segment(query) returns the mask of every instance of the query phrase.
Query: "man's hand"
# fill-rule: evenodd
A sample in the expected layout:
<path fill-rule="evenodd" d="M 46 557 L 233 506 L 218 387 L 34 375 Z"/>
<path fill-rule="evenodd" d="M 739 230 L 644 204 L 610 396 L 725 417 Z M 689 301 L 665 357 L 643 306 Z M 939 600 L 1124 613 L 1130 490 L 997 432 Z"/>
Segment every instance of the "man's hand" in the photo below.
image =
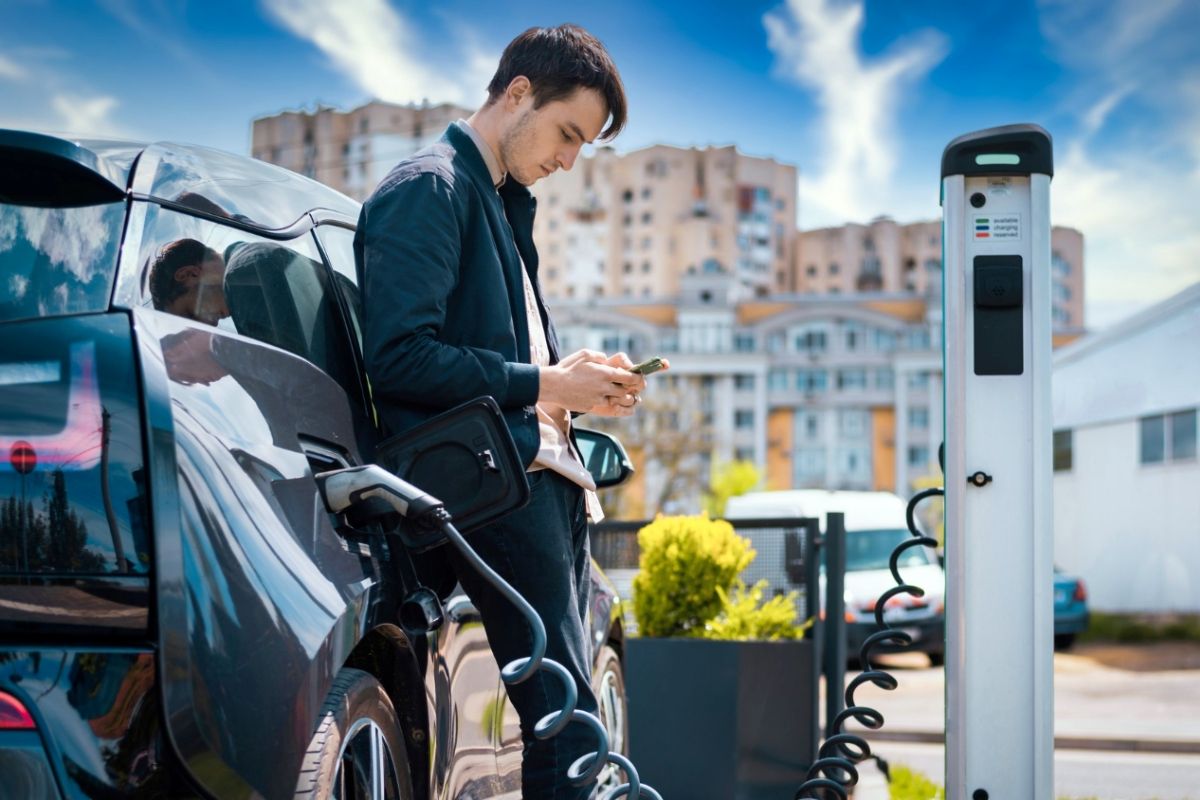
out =
<path fill-rule="evenodd" d="M 594 412 L 614 416 L 629 416 L 639 399 L 637 395 L 645 386 L 645 380 L 642 376 L 629 372 L 627 367 L 632 365 L 627 356 L 619 354 L 610 358 L 596 351 L 580 350 L 568 356 L 555 365 L 541 368 L 539 400 L 558 405 L 575 412 Z"/>
<path fill-rule="evenodd" d="M 599 416 L 616 417 L 624 417 L 632 415 L 641 401 L 641 393 L 647 384 L 645 376 L 629 373 L 640 379 L 639 383 L 635 385 L 624 384 L 625 391 L 608 396 L 606 402 L 588 409 L 588 413 Z M 608 365 L 624 370 L 628 370 L 635 365 L 625 353 L 618 353 L 605 360 Z M 663 370 L 669 369 L 669 363 L 664 360 L 663 365 Z"/>

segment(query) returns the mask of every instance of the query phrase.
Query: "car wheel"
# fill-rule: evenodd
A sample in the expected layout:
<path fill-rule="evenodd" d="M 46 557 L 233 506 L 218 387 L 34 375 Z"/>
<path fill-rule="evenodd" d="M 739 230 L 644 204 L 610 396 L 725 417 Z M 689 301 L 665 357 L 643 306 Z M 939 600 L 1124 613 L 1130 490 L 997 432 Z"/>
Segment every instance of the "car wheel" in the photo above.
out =
<path fill-rule="evenodd" d="M 609 750 L 628 757 L 628 728 L 626 695 L 622 664 L 617 653 L 611 646 L 605 645 L 600 652 L 594 688 L 599 708 L 598 715 L 609 738 Z M 622 772 L 613 764 L 607 764 L 597 776 L 597 785 L 593 797 L 603 796 L 605 792 L 625 782 Z"/>
<path fill-rule="evenodd" d="M 1057 634 L 1054 638 L 1054 646 L 1056 650 L 1068 650 L 1073 646 L 1075 639 L 1075 634 Z"/>
<path fill-rule="evenodd" d="M 393 705 L 379 682 L 368 672 L 347 668 L 340 671 L 321 710 L 317 727 L 304 758 L 294 797 L 298 800 L 410 800 L 414 797 L 404 740 Z"/>

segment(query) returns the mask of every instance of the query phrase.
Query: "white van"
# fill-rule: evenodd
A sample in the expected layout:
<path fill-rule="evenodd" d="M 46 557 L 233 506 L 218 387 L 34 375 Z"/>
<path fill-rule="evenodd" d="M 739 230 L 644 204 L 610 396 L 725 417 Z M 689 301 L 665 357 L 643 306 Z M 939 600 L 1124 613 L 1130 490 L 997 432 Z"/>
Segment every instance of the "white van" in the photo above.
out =
<path fill-rule="evenodd" d="M 805 490 L 785 490 L 750 493 L 728 499 L 725 517 L 736 526 L 739 519 L 819 518 L 824 530 L 826 513 L 841 512 L 845 515 L 846 547 L 845 603 L 847 627 L 847 653 L 855 661 L 863 640 L 877 629 L 873 614 L 876 599 L 895 584 L 887 564 L 894 548 L 910 536 L 905 520 L 906 502 L 889 492 Z M 913 638 L 913 645 L 902 649 L 925 652 L 934 666 L 944 663 L 944 614 L 945 574 L 934 553 L 930 548 L 917 547 L 906 550 L 899 563 L 902 579 L 925 590 L 922 599 L 903 595 L 891 599 L 883 615 L 888 624 L 903 630 Z M 754 540 L 767 534 L 764 530 L 745 529 L 738 532 L 749 538 L 760 552 L 771 543 Z M 746 575 L 748 581 L 766 577 L 774 588 L 786 581 L 786 576 Z M 895 647 L 879 647 L 874 652 L 897 651 Z"/>

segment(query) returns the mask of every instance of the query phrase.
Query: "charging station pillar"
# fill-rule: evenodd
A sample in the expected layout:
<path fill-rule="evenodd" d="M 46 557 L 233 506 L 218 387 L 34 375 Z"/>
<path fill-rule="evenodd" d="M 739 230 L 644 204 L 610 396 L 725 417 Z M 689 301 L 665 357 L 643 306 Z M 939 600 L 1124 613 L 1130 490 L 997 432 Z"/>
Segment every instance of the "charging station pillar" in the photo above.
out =
<path fill-rule="evenodd" d="M 1011 125 L 960 136 L 947 146 L 942 158 L 944 353 L 946 624 L 946 783 L 948 800 L 1029 800 L 1053 797 L 1053 560 L 1052 497 L 1050 180 L 1054 169 L 1050 134 L 1036 125 Z"/>

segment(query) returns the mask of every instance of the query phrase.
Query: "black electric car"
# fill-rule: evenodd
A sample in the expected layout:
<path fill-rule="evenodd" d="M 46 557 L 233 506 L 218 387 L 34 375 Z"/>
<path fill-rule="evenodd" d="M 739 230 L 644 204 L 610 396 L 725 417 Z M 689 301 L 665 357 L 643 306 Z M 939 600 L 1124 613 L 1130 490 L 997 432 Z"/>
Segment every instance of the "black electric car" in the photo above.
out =
<path fill-rule="evenodd" d="M 26 132 L 0 130 L 0 797 L 455 798 L 519 797 L 520 735 L 476 611 L 460 590 L 446 597 L 444 625 L 427 633 L 402 626 L 396 609 L 415 587 L 407 550 L 378 526 L 354 528 L 328 513 L 313 475 L 371 461 L 378 437 L 360 352 L 359 301 L 351 243 L 359 205 L 318 183 L 259 161 L 194 146 L 70 140 Z M 595 568 L 592 604 L 596 689 L 614 750 L 625 749 L 621 619 L 612 587 Z"/>

